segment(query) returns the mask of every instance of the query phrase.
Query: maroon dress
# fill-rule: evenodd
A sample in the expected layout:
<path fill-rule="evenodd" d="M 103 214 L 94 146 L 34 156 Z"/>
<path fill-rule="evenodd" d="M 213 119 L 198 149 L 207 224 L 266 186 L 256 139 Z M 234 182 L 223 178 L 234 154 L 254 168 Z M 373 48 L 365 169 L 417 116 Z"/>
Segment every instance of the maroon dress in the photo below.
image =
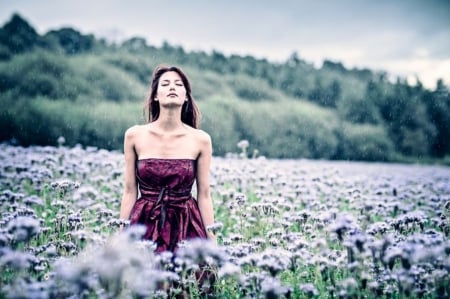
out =
<path fill-rule="evenodd" d="M 157 246 L 155 252 L 170 251 L 175 252 L 177 249 L 178 242 L 193 238 L 207 238 L 206 232 L 197 203 L 191 193 L 196 174 L 196 160 L 188 159 L 171 159 L 150 158 L 137 160 L 136 165 L 136 176 L 140 192 L 140 195 L 131 211 L 130 224 L 144 224 L 147 228 L 144 238 L 155 242 Z"/>

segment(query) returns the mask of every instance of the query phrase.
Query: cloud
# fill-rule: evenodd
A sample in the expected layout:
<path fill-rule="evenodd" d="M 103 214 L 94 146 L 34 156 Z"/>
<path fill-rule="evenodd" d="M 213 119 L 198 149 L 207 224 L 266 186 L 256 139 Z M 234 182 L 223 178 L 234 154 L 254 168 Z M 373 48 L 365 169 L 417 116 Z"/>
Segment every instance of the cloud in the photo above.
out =
<path fill-rule="evenodd" d="M 152 1 L 136 0 L 129 2 L 119 0 L 77 1 L 70 2 L 53 0 L 42 0 L 38 2 L 29 0 L 0 1 L 0 21 L 5 22 L 15 10 L 24 15 L 40 33 L 64 26 L 72 26 L 81 32 L 112 36 L 118 40 L 136 36 L 145 37 L 150 44 L 159 45 L 164 41 L 181 46 L 188 50 L 216 50 L 229 54 L 252 55 L 274 61 L 285 61 L 294 50 L 304 59 L 319 66 L 324 59 L 339 61 L 348 67 L 383 69 L 395 75 L 410 76 L 417 74 L 425 81 L 432 82 L 440 75 L 450 84 L 450 74 L 437 73 L 450 57 L 450 0 L 400 0 L 396 1 L 346 0 L 339 1 L 329 0 L 316 1 L 298 0 L 273 1 L 261 0 L 257 2 L 236 0 L 222 1 L 197 0 L 193 1 L 170 0 L 166 1 Z"/>

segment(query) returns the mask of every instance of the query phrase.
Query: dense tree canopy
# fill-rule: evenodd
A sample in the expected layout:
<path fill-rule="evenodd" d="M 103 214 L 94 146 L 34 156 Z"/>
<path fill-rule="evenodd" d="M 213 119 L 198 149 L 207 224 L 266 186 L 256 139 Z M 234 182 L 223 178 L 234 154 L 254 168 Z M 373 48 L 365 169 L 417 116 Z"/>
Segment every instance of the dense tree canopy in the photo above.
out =
<path fill-rule="evenodd" d="M 141 106 L 147 94 L 150 77 L 155 66 L 160 63 L 177 64 L 185 69 L 192 81 L 194 97 L 198 100 L 203 114 L 202 127 L 212 135 L 217 156 L 237 150 L 235 144 L 241 139 L 248 139 L 252 148 L 269 157 L 346 159 L 391 161 L 400 159 L 435 158 L 450 156 L 450 104 L 449 89 L 440 79 L 433 90 L 425 89 L 420 82 L 413 86 L 401 79 L 391 83 L 386 73 L 375 73 L 366 69 L 347 69 L 339 62 L 326 60 L 320 69 L 305 61 L 294 51 L 283 64 L 249 56 L 225 55 L 216 50 L 210 52 L 187 52 L 180 46 L 174 46 L 166 42 L 159 48 L 147 44 L 145 39 L 136 36 L 120 44 L 111 44 L 92 35 L 85 35 L 71 28 L 54 29 L 41 36 L 23 17 L 16 14 L 0 30 L 0 91 L 3 110 L 0 115 L 0 125 L 5 129 L 0 134 L 0 140 L 15 140 L 21 144 L 54 144 L 58 136 L 65 135 L 68 145 L 77 143 L 121 150 L 123 133 L 127 126 L 142 122 Z"/>

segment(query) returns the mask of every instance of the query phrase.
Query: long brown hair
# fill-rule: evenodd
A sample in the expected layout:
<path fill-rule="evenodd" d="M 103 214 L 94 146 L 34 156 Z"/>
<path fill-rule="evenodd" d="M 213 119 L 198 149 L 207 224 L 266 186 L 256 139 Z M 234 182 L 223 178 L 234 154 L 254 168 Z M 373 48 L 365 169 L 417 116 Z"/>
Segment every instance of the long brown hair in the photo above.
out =
<path fill-rule="evenodd" d="M 144 109 L 144 116 L 147 122 L 152 122 L 158 119 L 160 111 L 159 101 L 155 101 L 156 96 L 160 78 L 164 73 L 171 71 L 176 72 L 180 77 L 186 90 L 187 101 L 183 104 L 182 109 L 181 118 L 182 122 L 194 128 L 198 128 L 199 124 L 200 114 L 199 108 L 195 102 L 191 92 L 191 86 L 189 81 L 186 75 L 180 67 L 174 66 L 160 65 L 154 70 L 151 81 L 149 96 L 146 101 Z"/>

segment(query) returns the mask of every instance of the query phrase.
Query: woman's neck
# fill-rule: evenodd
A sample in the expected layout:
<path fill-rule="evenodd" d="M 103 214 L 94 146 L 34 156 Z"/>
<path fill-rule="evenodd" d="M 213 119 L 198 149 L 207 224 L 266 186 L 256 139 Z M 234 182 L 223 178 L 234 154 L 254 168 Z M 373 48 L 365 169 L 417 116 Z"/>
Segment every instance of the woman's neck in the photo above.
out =
<path fill-rule="evenodd" d="M 161 109 L 160 114 L 158 118 L 154 123 L 161 131 L 170 132 L 172 132 L 180 129 L 184 127 L 183 123 L 181 120 L 181 110 L 176 110 Z"/>

